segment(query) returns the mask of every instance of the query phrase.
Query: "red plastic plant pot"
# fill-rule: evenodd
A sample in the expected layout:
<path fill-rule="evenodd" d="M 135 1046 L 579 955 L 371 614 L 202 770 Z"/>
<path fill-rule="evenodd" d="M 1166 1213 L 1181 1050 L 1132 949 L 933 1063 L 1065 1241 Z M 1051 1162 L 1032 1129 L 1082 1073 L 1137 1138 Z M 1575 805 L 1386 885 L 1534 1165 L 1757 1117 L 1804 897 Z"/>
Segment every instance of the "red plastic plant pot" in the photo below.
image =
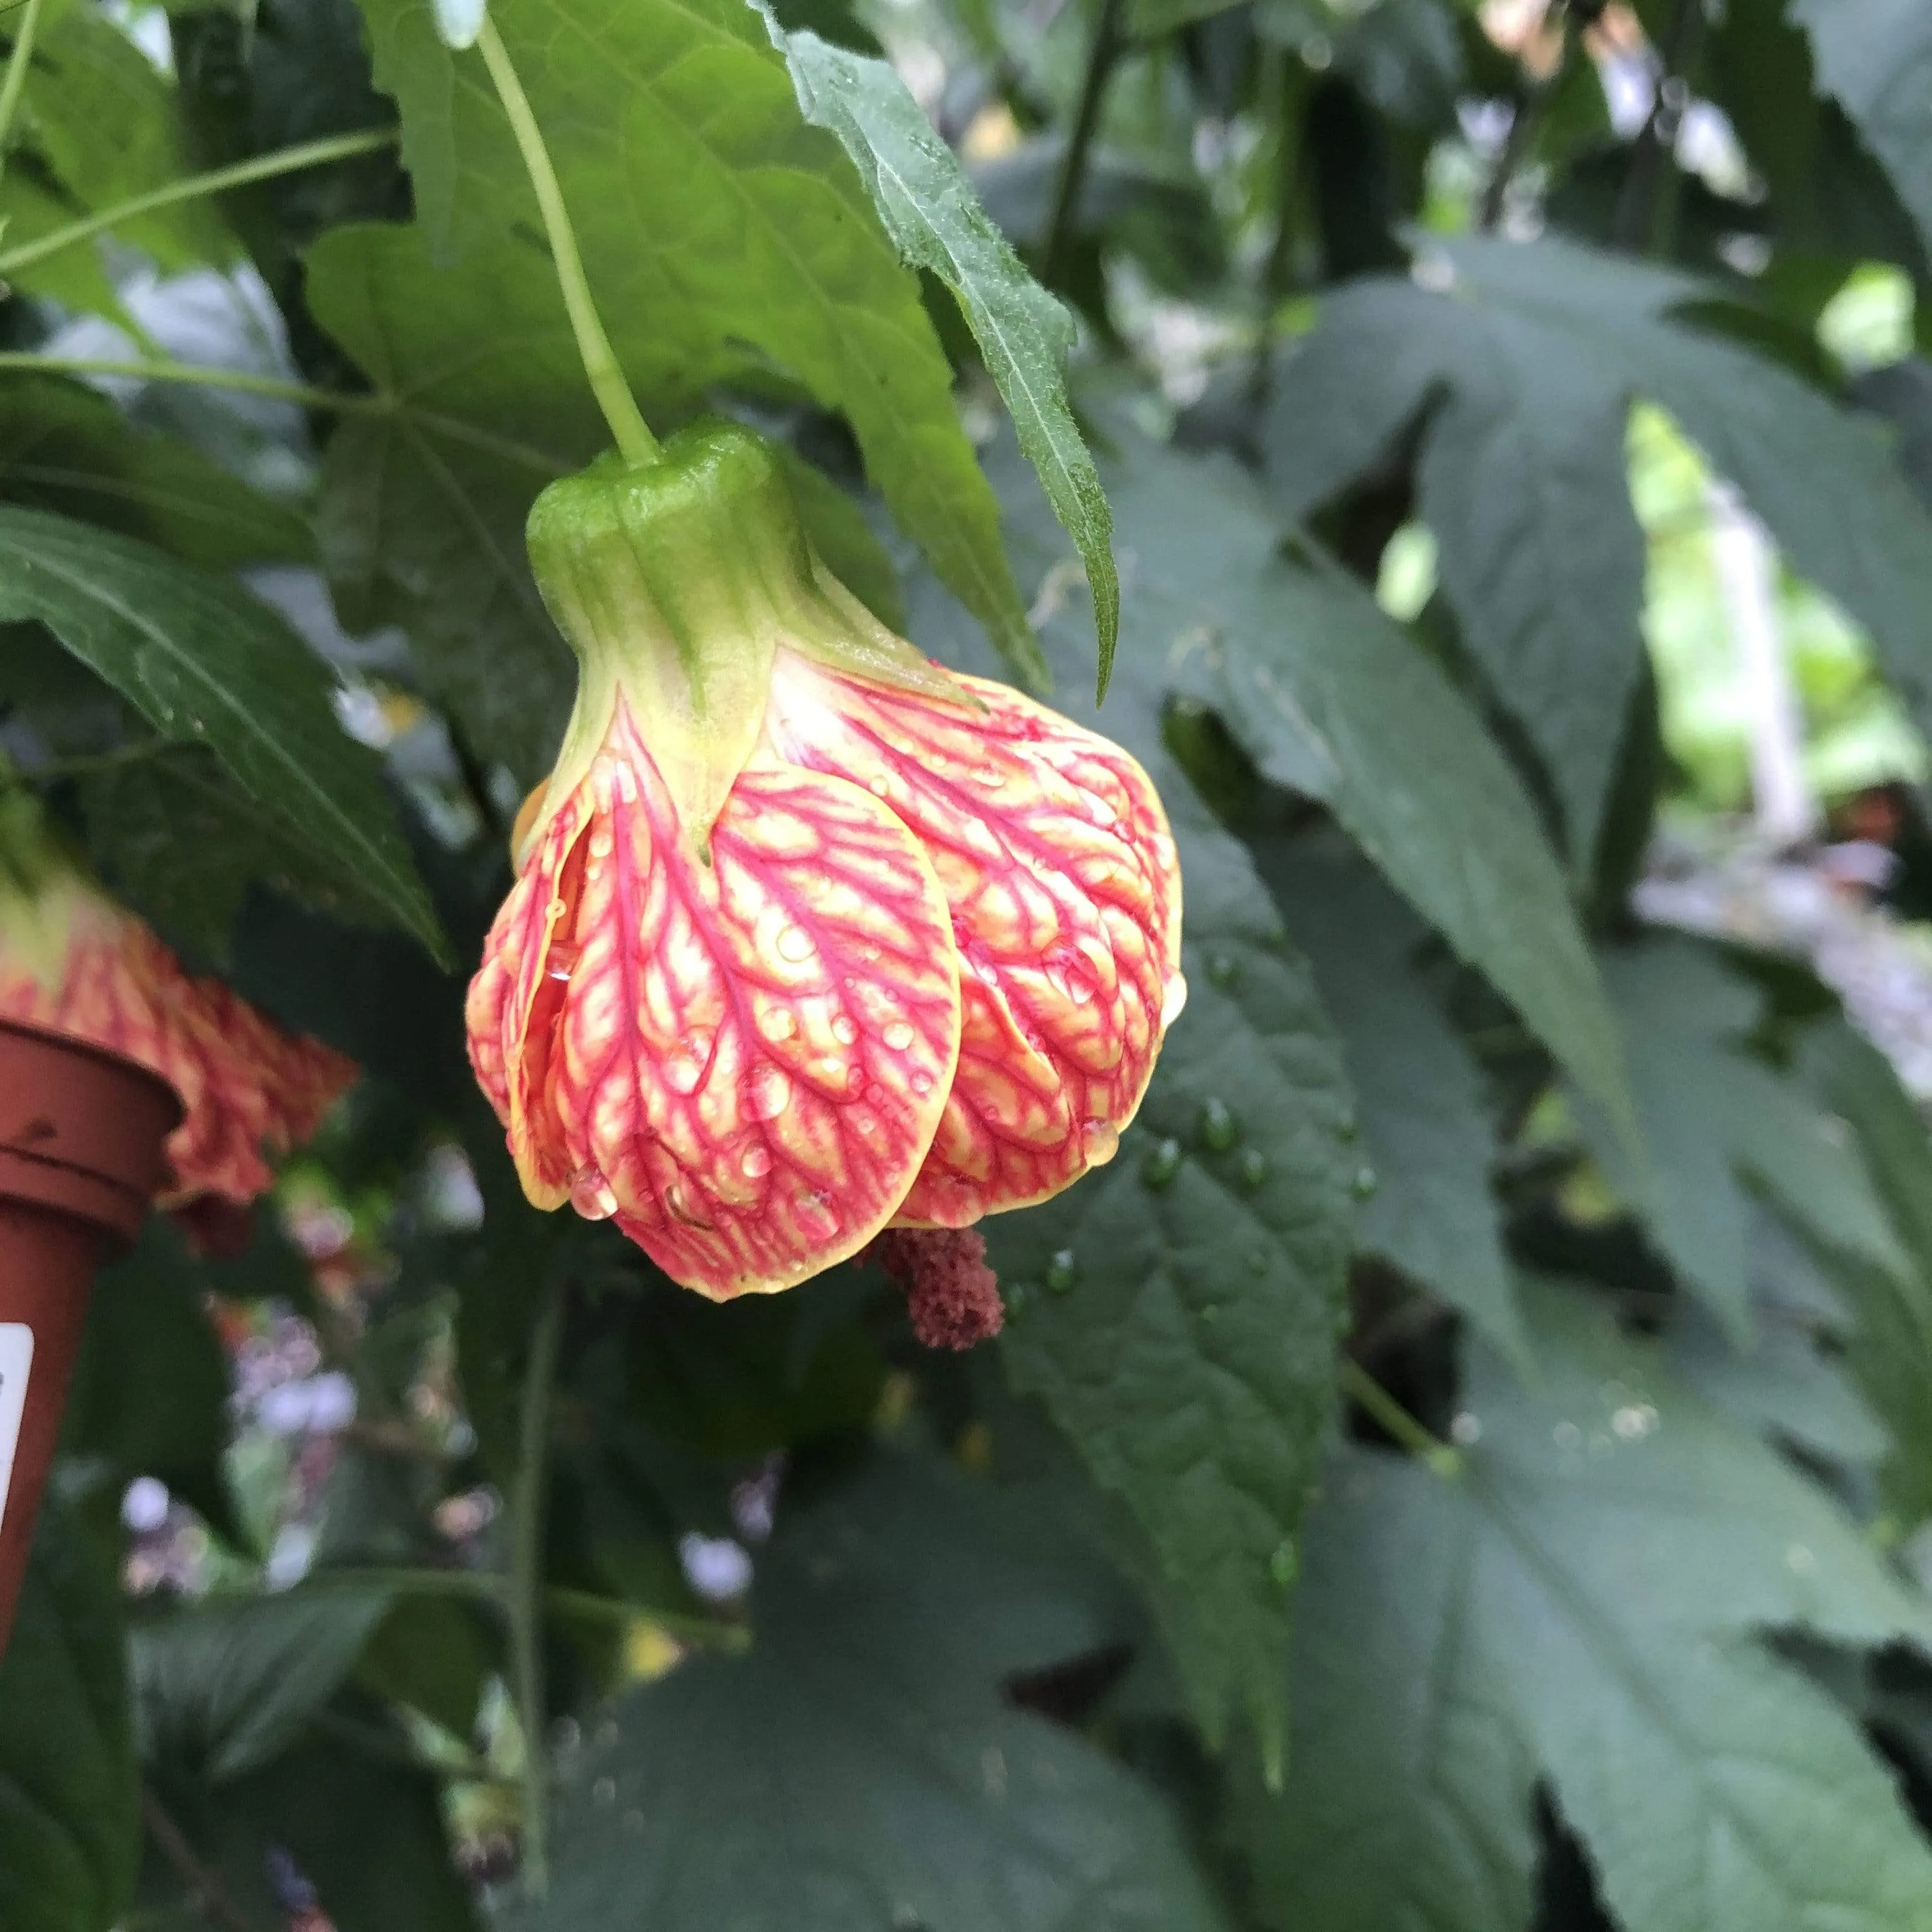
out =
<path fill-rule="evenodd" d="M 0 1021 L 0 1654 L 4 1652 L 78 1348 L 93 1276 L 102 1262 L 130 1244 L 166 1172 L 165 1142 L 182 1117 L 180 1102 L 166 1083 L 133 1062 L 68 1036 Z"/>

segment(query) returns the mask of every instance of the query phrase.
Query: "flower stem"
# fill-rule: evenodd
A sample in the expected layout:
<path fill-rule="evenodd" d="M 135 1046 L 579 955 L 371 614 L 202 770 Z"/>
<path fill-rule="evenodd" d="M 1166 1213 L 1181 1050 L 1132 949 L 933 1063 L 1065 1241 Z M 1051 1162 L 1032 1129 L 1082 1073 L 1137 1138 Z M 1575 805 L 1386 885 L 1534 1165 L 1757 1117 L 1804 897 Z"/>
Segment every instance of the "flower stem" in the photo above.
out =
<path fill-rule="evenodd" d="M 518 1464 L 510 1507 L 511 1561 L 506 1605 L 516 1703 L 524 1737 L 524 1872 L 530 1892 L 540 1898 L 548 1888 L 548 1792 L 544 1748 L 547 1726 L 544 1658 L 544 1510 L 549 1472 L 548 1445 L 554 1391 L 565 1307 L 565 1288 L 560 1283 L 551 1287 L 536 1326 L 523 1389 L 520 1421 Z"/>
<path fill-rule="evenodd" d="M 556 272 L 586 377 L 621 453 L 633 466 L 654 461 L 659 446 L 639 410 L 592 299 L 574 230 L 543 136 L 494 23 L 486 18 L 476 43 L 513 130 L 542 214 Z"/>
<path fill-rule="evenodd" d="M 1438 1476 L 1450 1480 L 1461 1476 L 1463 1460 L 1458 1450 L 1436 1438 L 1355 1360 L 1345 1357 L 1340 1366 L 1340 1382 L 1343 1392 L 1370 1416 L 1384 1432 Z"/>
<path fill-rule="evenodd" d="M 1126 44 L 1121 29 L 1123 0 L 1103 0 L 1090 46 L 1081 95 L 1056 185 L 1052 210 L 1041 253 L 1040 280 L 1051 287 L 1060 271 L 1077 223 L 1078 206 L 1106 89 Z"/>
<path fill-rule="evenodd" d="M 42 0 L 26 0 L 22 17 L 8 61 L 4 80 L 0 80 L 0 171 L 4 171 L 8 143 L 22 94 L 32 56 Z"/>
<path fill-rule="evenodd" d="M 134 218 L 176 204 L 224 192 L 230 188 L 394 146 L 399 136 L 395 129 L 380 129 L 334 136 L 294 146 L 175 182 L 122 202 L 10 250 L 0 250 L 0 277 L 11 274 Z"/>

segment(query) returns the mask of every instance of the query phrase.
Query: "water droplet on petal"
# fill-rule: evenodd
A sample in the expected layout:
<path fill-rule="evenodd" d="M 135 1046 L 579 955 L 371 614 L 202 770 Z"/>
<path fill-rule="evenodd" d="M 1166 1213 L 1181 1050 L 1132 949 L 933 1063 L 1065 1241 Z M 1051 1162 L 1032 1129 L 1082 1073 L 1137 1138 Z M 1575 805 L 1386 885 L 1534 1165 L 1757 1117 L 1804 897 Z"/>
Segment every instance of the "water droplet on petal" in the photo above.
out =
<path fill-rule="evenodd" d="M 614 849 L 614 838 L 608 830 L 601 828 L 592 833 L 588 842 L 589 854 L 593 858 L 600 860 L 609 857 Z"/>
<path fill-rule="evenodd" d="M 912 1045 L 914 1037 L 914 1028 L 904 1020 L 896 1020 L 888 1024 L 883 1030 L 882 1037 L 885 1046 L 895 1051 L 904 1051 Z"/>
<path fill-rule="evenodd" d="M 759 1030 L 766 1039 L 776 1042 L 785 1040 L 793 1036 L 798 1029 L 796 1017 L 788 1006 L 772 1006 L 766 1009 L 759 1017 Z"/>
<path fill-rule="evenodd" d="M 882 799 L 887 796 L 890 790 L 890 782 L 884 773 L 876 773 L 868 780 L 868 789 L 875 796 Z"/>
<path fill-rule="evenodd" d="M 601 1172 L 595 1166 L 587 1166 L 579 1169 L 572 1180 L 571 1198 L 573 1207 L 582 1217 L 594 1221 L 608 1220 L 616 1212 L 618 1204 L 616 1196 Z"/>
<path fill-rule="evenodd" d="M 1045 1276 L 1046 1286 L 1049 1291 L 1057 1294 L 1063 1294 L 1070 1291 L 1075 1284 L 1077 1274 L 1076 1258 L 1073 1249 L 1066 1248 L 1056 1252 L 1051 1259 Z"/>
<path fill-rule="evenodd" d="M 780 1069 L 767 1063 L 758 1066 L 746 1079 L 744 1090 L 746 1105 L 752 1118 L 762 1120 L 772 1119 L 784 1110 L 792 1096 L 791 1082 Z"/>
<path fill-rule="evenodd" d="M 770 1172 L 772 1166 L 772 1156 L 768 1148 L 761 1144 L 755 1144 L 745 1150 L 740 1162 L 741 1171 L 748 1178 L 760 1179 Z"/>
<path fill-rule="evenodd" d="M 1110 1122 L 1096 1119 L 1087 1121 L 1082 1130 L 1083 1150 L 1088 1165 L 1091 1167 L 1103 1166 L 1114 1158 L 1119 1146 L 1120 1136 L 1118 1130 Z"/>
<path fill-rule="evenodd" d="M 828 1241 L 838 1233 L 842 1225 L 840 1216 L 827 1193 L 815 1191 L 800 1195 L 794 1204 L 800 1227 L 808 1239 Z"/>
<path fill-rule="evenodd" d="M 550 948 L 546 958 L 545 968 L 547 976 L 550 980 L 568 982 L 580 956 L 580 949 L 572 945 L 558 944 Z"/>
<path fill-rule="evenodd" d="M 1239 1138 L 1240 1128 L 1232 1111 L 1223 1100 L 1214 1096 L 1204 1102 L 1201 1110 L 1200 1130 L 1202 1138 L 1210 1150 L 1224 1152 L 1232 1148 Z"/>
<path fill-rule="evenodd" d="M 934 1083 L 931 1076 L 922 1071 L 914 1075 L 909 1083 L 914 1092 L 922 1096 L 932 1092 Z"/>
<path fill-rule="evenodd" d="M 788 926 L 779 933 L 776 943 L 777 950 L 781 957 L 791 962 L 798 963 L 810 958 L 817 950 L 812 937 L 798 926 Z"/>
<path fill-rule="evenodd" d="M 1174 1024 L 1185 1009 L 1188 996 L 1187 984 L 1184 976 L 1177 971 L 1167 985 L 1163 1000 L 1161 1022 L 1163 1030 Z"/>
<path fill-rule="evenodd" d="M 690 1046 L 681 1046 L 668 1054 L 662 1066 L 665 1082 L 676 1092 L 686 1096 L 694 1092 L 703 1078 L 705 1061 Z"/>
<path fill-rule="evenodd" d="M 857 1036 L 857 1026 L 850 1016 L 842 1013 L 833 1020 L 831 1030 L 834 1037 L 840 1044 L 849 1046 L 854 1042 Z"/>
<path fill-rule="evenodd" d="M 1257 1150 L 1251 1148 L 1244 1151 L 1238 1166 L 1238 1178 L 1244 1186 L 1251 1188 L 1258 1186 L 1268 1177 L 1269 1168 L 1266 1158 Z"/>
<path fill-rule="evenodd" d="M 1143 1161 L 1141 1171 L 1142 1181 L 1148 1188 L 1156 1190 L 1165 1189 L 1176 1177 L 1182 1164 L 1183 1152 L 1178 1141 L 1168 1137 L 1157 1142 Z"/>

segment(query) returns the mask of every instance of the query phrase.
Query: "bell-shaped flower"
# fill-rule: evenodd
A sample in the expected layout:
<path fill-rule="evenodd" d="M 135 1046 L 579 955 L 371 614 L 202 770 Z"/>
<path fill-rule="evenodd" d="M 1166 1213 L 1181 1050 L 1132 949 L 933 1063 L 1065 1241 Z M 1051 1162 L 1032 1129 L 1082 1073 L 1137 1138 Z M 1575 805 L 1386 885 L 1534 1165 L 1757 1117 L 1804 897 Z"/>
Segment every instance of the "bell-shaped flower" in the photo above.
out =
<path fill-rule="evenodd" d="M 220 1226 L 223 1209 L 244 1209 L 272 1184 L 270 1160 L 306 1142 L 360 1072 L 354 1063 L 314 1040 L 286 1033 L 218 979 L 190 976 L 150 927 L 100 890 L 47 833 L 30 796 L 16 790 L 0 796 L 0 1017 L 68 1034 L 131 1058 L 169 1082 L 182 1102 L 184 1117 L 166 1144 L 170 1178 L 157 1204 L 177 1214 L 192 1234 Z"/>
<path fill-rule="evenodd" d="M 748 430 L 712 422 L 675 437 L 652 466 L 628 470 L 612 458 L 548 489 L 532 512 L 530 554 L 545 602 L 581 662 L 578 700 L 556 769 L 518 819 L 514 886 L 494 926 L 467 1002 L 470 1054 L 533 1203 L 614 1220 L 673 1278 L 715 1299 L 783 1288 L 857 1251 L 886 1227 L 956 1227 L 1052 1196 L 1111 1155 L 1144 1093 L 1166 1023 L 1180 1008 L 1180 881 L 1163 809 L 1145 773 L 1118 747 L 1003 686 L 946 672 L 880 625 L 812 553 L 773 453 Z"/>

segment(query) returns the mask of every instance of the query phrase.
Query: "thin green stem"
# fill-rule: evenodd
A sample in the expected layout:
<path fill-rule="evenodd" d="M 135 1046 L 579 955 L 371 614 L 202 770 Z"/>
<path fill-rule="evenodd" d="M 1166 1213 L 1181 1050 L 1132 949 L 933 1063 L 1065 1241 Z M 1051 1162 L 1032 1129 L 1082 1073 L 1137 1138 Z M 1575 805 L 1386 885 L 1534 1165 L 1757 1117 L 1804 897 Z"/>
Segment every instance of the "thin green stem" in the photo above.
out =
<path fill-rule="evenodd" d="M 22 20 L 8 61 L 4 80 L 0 80 L 0 171 L 4 171 L 9 138 L 19 106 L 32 57 L 42 0 L 26 0 Z"/>
<path fill-rule="evenodd" d="M 168 360 L 119 360 L 42 354 L 35 351 L 0 352 L 0 370 L 89 376 L 119 377 L 229 388 L 291 402 L 304 407 L 365 414 L 387 413 L 396 406 L 394 398 L 381 394 L 356 394 L 322 388 L 279 378 Z"/>
<path fill-rule="evenodd" d="M 1462 1473 L 1462 1457 L 1456 1449 L 1438 1438 L 1396 1401 L 1386 1389 L 1351 1358 L 1343 1358 L 1339 1378 L 1342 1391 L 1371 1418 L 1390 1436 L 1439 1477 L 1453 1480 Z"/>
<path fill-rule="evenodd" d="M 714 1648 L 729 1652 L 748 1648 L 751 1636 L 743 1626 L 636 1604 L 562 1586 L 551 1586 L 544 1592 L 545 1604 L 555 1614 L 608 1624 L 647 1623 L 692 1648 Z"/>
<path fill-rule="evenodd" d="M 1499 226 L 1508 203 L 1508 189 L 1529 149 L 1537 127 L 1564 76 L 1574 43 L 1575 23 L 1572 9 L 1560 0 L 1552 14 L 1561 35 L 1557 56 L 1549 72 L 1539 80 L 1518 86 L 1509 128 L 1478 205 L 1476 224 L 1479 232 L 1492 233 Z"/>
<path fill-rule="evenodd" d="M 659 447 L 638 407 L 592 297 L 573 227 L 542 134 L 494 23 L 486 18 L 476 43 L 512 127 L 542 212 L 557 277 L 586 378 L 609 425 L 617 448 L 630 464 L 640 466 L 656 460 Z"/>
<path fill-rule="evenodd" d="M 1078 206 L 1106 88 L 1126 44 L 1122 29 L 1123 0 L 1102 0 L 1090 46 L 1081 94 L 1055 188 L 1052 212 L 1042 248 L 1040 274 L 1042 282 L 1053 286 L 1062 269 L 1077 226 Z"/>
<path fill-rule="evenodd" d="M 549 1474 L 549 1439 L 554 1384 L 565 1312 L 566 1289 L 560 1284 L 552 1286 L 537 1323 L 523 1388 L 519 1428 L 519 1460 L 510 1506 L 511 1561 L 508 1600 L 512 1673 L 524 1741 L 524 1871 L 530 1892 L 540 1898 L 548 1888 L 548 1786 L 544 1752 L 547 1717 L 543 1648 L 545 1588 L 544 1571 L 544 1504 Z"/>
<path fill-rule="evenodd" d="M 393 146 L 400 136 L 394 129 L 382 129 L 336 136 L 306 143 L 176 182 L 111 206 L 10 250 L 0 250 L 0 278 L 11 274 L 141 214 L 256 182 Z"/>
<path fill-rule="evenodd" d="M 10 764 L 0 768 L 0 788 L 53 782 L 110 772 L 195 748 L 183 742 L 158 738 L 125 746 L 111 752 L 62 758 L 23 769 Z"/>

